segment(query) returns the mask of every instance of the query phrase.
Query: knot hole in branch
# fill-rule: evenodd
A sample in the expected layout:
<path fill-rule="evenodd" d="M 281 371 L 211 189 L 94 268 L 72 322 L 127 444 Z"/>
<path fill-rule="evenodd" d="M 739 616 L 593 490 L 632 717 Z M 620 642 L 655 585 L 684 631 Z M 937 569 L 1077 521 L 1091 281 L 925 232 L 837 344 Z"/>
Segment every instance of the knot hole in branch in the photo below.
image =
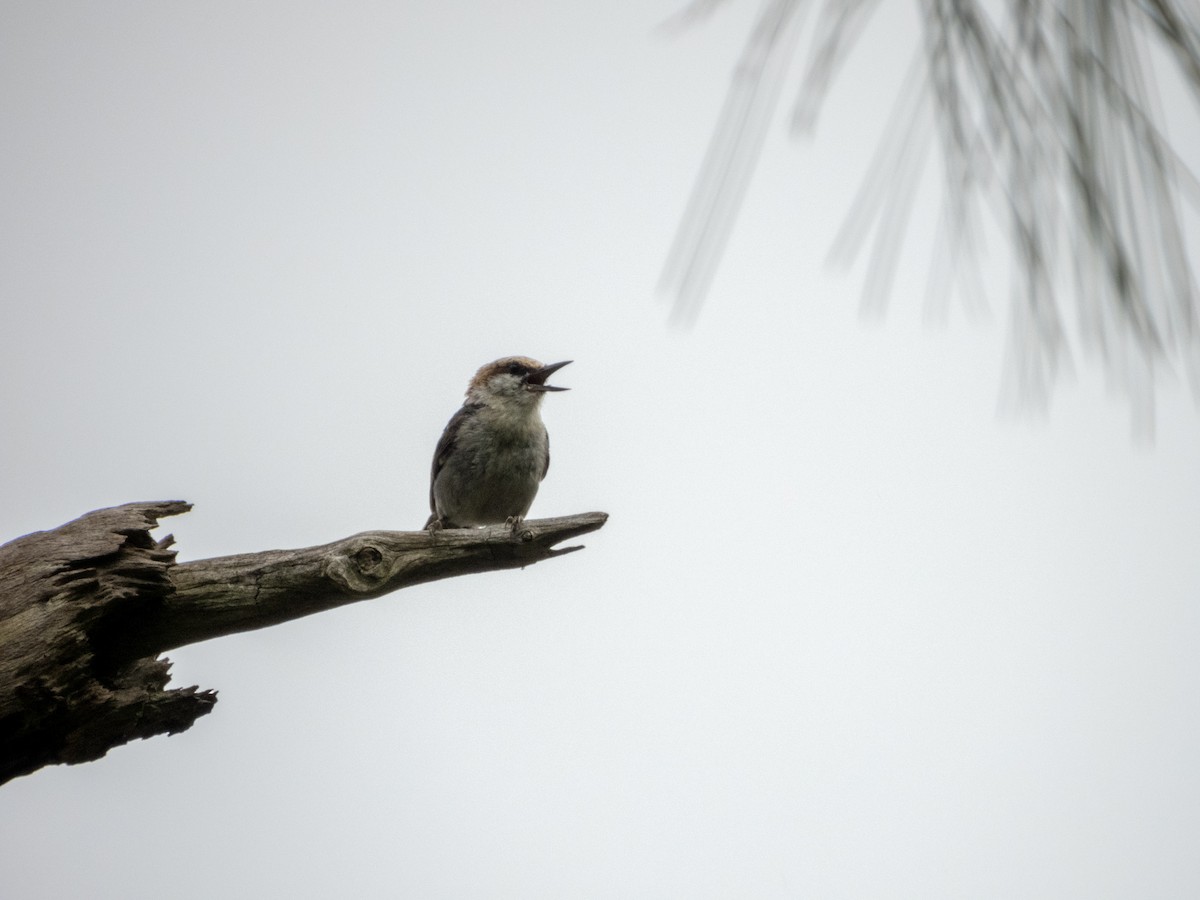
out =
<path fill-rule="evenodd" d="M 361 576 L 369 578 L 377 578 L 380 574 L 380 568 L 384 558 L 382 552 L 374 546 L 366 545 L 354 553 L 352 558 Z"/>
<path fill-rule="evenodd" d="M 335 581 L 350 590 L 359 593 L 376 590 L 392 577 L 395 563 L 394 556 L 375 544 L 357 539 L 350 547 L 346 547 L 332 556 L 325 565 L 325 573 Z"/>

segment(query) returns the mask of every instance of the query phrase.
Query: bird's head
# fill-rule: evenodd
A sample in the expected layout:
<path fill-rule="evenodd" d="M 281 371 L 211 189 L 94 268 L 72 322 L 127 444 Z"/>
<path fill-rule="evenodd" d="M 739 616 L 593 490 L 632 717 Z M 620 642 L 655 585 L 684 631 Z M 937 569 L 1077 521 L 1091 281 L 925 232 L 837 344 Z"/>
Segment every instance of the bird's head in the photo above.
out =
<path fill-rule="evenodd" d="M 467 392 L 467 398 L 481 401 L 492 399 L 537 405 L 545 392 L 564 391 L 569 389 L 546 384 L 548 377 L 559 369 L 569 364 L 570 360 L 546 365 L 527 357 L 514 356 L 499 359 L 480 368 L 470 383 Z"/>

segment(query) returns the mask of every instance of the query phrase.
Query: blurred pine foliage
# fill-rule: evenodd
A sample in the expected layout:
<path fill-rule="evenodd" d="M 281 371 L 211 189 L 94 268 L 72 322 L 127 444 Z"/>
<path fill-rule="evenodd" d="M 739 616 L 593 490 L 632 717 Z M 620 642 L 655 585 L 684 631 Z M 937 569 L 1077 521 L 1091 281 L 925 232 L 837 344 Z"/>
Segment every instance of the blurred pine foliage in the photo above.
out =
<path fill-rule="evenodd" d="M 1046 405 L 1058 374 L 1072 362 L 1066 319 L 1073 301 L 1080 351 L 1101 363 L 1113 386 L 1129 393 L 1137 431 L 1152 432 L 1156 374 L 1186 370 L 1200 398 L 1200 341 L 1196 281 L 1181 222 L 1180 200 L 1200 198 L 1197 181 L 1166 136 L 1151 59 L 1153 55 L 1177 69 L 1196 100 L 1200 100 L 1200 10 L 1195 0 L 1006 0 L 919 0 L 922 40 L 875 160 L 833 246 L 832 258 L 853 261 L 874 231 L 864 303 L 880 308 L 886 300 L 915 186 L 931 149 L 936 147 L 944 182 L 942 225 L 929 288 L 943 298 L 953 289 L 972 302 L 983 292 L 971 261 L 982 240 L 982 213 L 993 213 L 1007 237 L 1013 260 L 1008 396 L 1024 407 Z M 794 132 L 812 131 L 828 88 L 879 0 L 825 0 L 820 6 L 810 48 L 801 51 L 802 15 L 809 0 L 767 0 L 747 40 L 708 152 L 664 270 L 664 285 L 675 298 L 675 317 L 685 321 L 696 317 L 710 286 L 770 123 L 776 116 L 787 66 L 803 51 L 805 72 L 790 118 Z M 679 15 L 684 23 L 713 11 L 724 0 L 696 0 Z"/>

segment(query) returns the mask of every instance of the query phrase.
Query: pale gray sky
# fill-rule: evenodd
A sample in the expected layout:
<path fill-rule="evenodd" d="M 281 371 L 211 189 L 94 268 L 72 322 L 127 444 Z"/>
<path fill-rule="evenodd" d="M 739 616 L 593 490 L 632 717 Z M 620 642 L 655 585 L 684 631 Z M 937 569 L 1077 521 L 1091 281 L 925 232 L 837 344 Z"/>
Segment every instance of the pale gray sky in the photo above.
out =
<path fill-rule="evenodd" d="M 918 208 L 888 318 L 865 324 L 856 313 L 862 272 L 830 273 L 822 264 L 883 124 L 916 34 L 905 4 L 886 4 L 834 90 L 815 145 L 787 141 L 776 126 L 709 304 L 693 332 L 672 331 L 653 290 L 755 6 L 743 3 L 676 37 L 655 31 L 677 2 L 604 3 L 7 3 L 0 10 L 0 410 L 0 539 L 55 526 L 93 508 L 139 499 L 190 499 L 196 510 L 166 525 L 185 559 L 326 542 L 368 528 L 418 528 L 425 518 L 429 455 L 475 367 L 504 354 L 575 360 L 545 408 L 555 459 L 532 514 L 612 513 L 585 552 L 528 569 L 431 584 L 284 626 L 174 651 L 177 682 L 221 690 L 216 710 L 183 735 L 132 744 L 91 765 L 41 770 L 0 792 L 0 894 L 6 898 L 435 897 L 1191 898 L 1200 893 L 1200 652 L 1200 424 L 1183 384 L 1166 385 L 1153 449 L 1129 441 L 1128 413 L 1087 368 L 1060 392 L 1045 423 L 996 418 L 1006 317 L 922 325 L 931 201 Z"/>

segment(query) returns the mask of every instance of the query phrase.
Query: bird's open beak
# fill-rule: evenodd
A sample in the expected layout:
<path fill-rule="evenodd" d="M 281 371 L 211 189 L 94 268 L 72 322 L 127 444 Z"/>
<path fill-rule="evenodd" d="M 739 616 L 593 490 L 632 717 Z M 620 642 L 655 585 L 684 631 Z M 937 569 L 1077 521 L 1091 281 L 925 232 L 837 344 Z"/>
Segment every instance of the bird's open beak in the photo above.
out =
<path fill-rule="evenodd" d="M 544 383 L 551 374 L 572 362 L 569 360 L 544 366 L 530 373 L 526 380 L 528 390 L 536 392 L 564 391 L 570 389 L 568 388 L 548 385 Z"/>

